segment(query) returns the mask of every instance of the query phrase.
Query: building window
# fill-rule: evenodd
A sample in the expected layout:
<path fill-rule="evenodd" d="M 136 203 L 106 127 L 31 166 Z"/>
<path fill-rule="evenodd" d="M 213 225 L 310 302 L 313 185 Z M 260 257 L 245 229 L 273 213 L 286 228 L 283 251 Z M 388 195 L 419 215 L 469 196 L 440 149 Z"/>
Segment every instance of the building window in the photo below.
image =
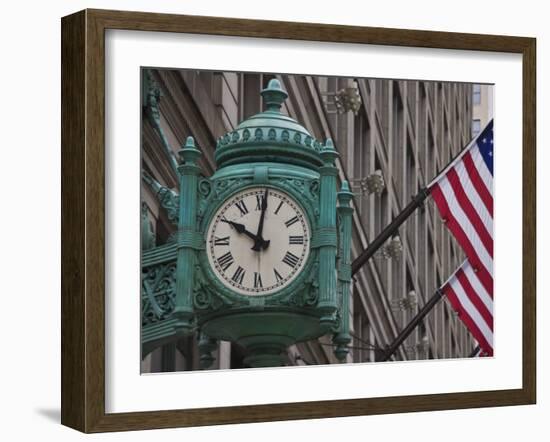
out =
<path fill-rule="evenodd" d="M 395 195 L 399 201 L 404 201 L 404 196 L 402 192 L 404 165 L 405 148 L 404 131 L 404 108 L 399 86 L 398 82 L 393 82 L 393 106 L 392 110 L 393 114 L 393 120 L 392 124 L 393 128 L 393 134 L 391 148 L 392 178 L 398 190 Z"/>
<path fill-rule="evenodd" d="M 416 193 L 417 189 L 416 188 L 417 179 L 416 174 L 416 166 L 415 151 L 411 139 L 407 132 L 406 139 L 406 153 L 405 151 L 406 159 L 406 167 L 405 171 L 406 175 L 405 184 L 406 188 L 404 193 L 406 197 L 405 200 L 406 201 L 408 197 L 413 197 Z"/>
<path fill-rule="evenodd" d="M 378 115 L 383 137 L 384 143 L 387 146 L 389 142 L 389 120 L 389 88 L 388 81 L 380 80 L 376 80 L 376 90 L 375 94 L 376 104 L 376 114 Z"/>
<path fill-rule="evenodd" d="M 477 84 L 474 84 L 473 87 L 473 104 L 476 105 L 480 104 L 481 102 L 481 85 Z"/>
<path fill-rule="evenodd" d="M 385 188 L 379 198 L 374 198 L 374 234 L 378 235 L 386 225 L 388 205 L 388 195 L 387 188 Z M 378 156 L 375 149 L 375 170 L 382 170 Z"/>
<path fill-rule="evenodd" d="M 480 133 L 481 129 L 481 121 L 478 119 L 474 119 L 472 122 L 472 131 L 471 135 L 473 139 L 475 137 Z"/>
<path fill-rule="evenodd" d="M 370 128 L 367 115 L 362 108 L 355 119 L 354 131 L 355 141 L 353 148 L 353 153 L 347 160 L 348 170 L 352 171 L 356 186 L 363 179 L 372 173 L 370 156 L 371 152 L 370 143 Z M 368 193 L 363 193 L 357 197 L 358 206 L 357 208 L 366 226 L 368 225 Z"/>
<path fill-rule="evenodd" d="M 435 178 L 436 166 L 436 158 L 435 143 L 435 139 L 433 133 L 432 125 L 428 125 L 428 136 L 427 159 L 427 181 L 431 181 L 434 176 Z"/>
<path fill-rule="evenodd" d="M 352 350 L 353 358 L 353 362 L 364 362 L 362 348 L 364 345 L 363 341 L 365 337 L 363 333 L 364 326 L 363 321 L 364 318 L 359 299 L 359 296 L 354 296 L 353 303 L 353 322 L 354 340 L 353 344 L 355 348 Z"/>

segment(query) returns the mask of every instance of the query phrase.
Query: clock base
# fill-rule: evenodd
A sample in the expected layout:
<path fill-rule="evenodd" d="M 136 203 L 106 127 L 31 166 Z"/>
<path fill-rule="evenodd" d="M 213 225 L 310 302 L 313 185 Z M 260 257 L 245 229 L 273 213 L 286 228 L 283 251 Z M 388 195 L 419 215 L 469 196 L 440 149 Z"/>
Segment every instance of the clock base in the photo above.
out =
<path fill-rule="evenodd" d="M 248 367 L 273 367 L 285 365 L 286 361 L 284 353 L 288 347 L 296 343 L 314 339 L 327 333 L 329 329 L 320 322 L 320 317 L 307 311 L 303 311 L 296 309 L 290 309 L 283 311 L 279 308 L 275 311 L 240 311 L 209 318 L 200 325 L 203 332 L 216 339 L 234 342 L 243 348 L 247 354 L 244 361 Z"/>
<path fill-rule="evenodd" d="M 259 367 L 273 367 L 285 365 L 285 359 L 283 353 L 287 347 L 283 344 L 258 344 L 247 348 L 249 354 L 244 359 L 244 364 L 250 367 L 256 368 Z"/>

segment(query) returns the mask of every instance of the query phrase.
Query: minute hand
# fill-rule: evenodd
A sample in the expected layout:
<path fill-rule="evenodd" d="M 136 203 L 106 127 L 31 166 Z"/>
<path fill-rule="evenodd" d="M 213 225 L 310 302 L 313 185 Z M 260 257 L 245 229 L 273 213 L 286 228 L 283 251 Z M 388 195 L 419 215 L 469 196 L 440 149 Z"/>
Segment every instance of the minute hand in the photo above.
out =
<path fill-rule="evenodd" d="M 258 228 L 256 236 L 256 240 L 252 250 L 256 251 L 260 251 L 262 248 L 265 249 L 269 246 L 270 241 L 265 241 L 262 236 L 265 215 L 268 205 L 268 188 L 266 188 L 265 193 L 262 199 L 261 212 Z"/>

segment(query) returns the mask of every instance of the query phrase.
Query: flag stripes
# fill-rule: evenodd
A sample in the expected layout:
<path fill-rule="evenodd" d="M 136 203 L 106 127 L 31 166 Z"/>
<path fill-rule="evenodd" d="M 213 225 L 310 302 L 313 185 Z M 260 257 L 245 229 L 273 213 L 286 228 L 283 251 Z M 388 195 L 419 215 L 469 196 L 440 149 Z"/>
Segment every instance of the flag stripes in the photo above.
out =
<path fill-rule="evenodd" d="M 468 194 L 462 185 L 461 180 L 456 170 L 452 169 L 448 174 L 447 179 L 458 202 L 462 208 L 466 217 L 470 220 L 472 225 L 483 244 L 491 256 L 493 256 L 492 220 L 492 216 L 490 216 L 488 212 L 484 212 L 478 202 L 479 195 L 474 188 L 469 189 L 470 193 Z"/>
<path fill-rule="evenodd" d="M 470 263 L 479 275 L 480 280 L 487 292 L 492 295 L 493 291 L 493 199 L 492 195 L 493 165 L 493 122 L 491 121 L 477 138 L 473 140 L 461 155 L 439 176 L 430 184 L 430 190 L 442 218 L 463 249 Z"/>
<path fill-rule="evenodd" d="M 459 318 L 463 321 L 474 337 L 479 343 L 481 347 L 488 355 L 492 356 L 493 352 L 493 301 L 491 296 L 484 289 L 470 263 L 467 260 L 446 283 L 441 289 L 449 301 L 452 307 L 458 314 Z"/>
<path fill-rule="evenodd" d="M 457 219 L 451 215 L 451 210 L 443 194 L 437 185 L 431 192 L 434 199 L 447 226 L 463 249 L 465 253 L 477 270 L 478 276 L 485 289 L 492 294 L 493 281 L 492 278 L 492 257 L 488 260 L 490 264 L 489 269 L 484 265 L 482 265 L 481 260 L 478 256 L 478 251 L 474 243 L 470 239 Z"/>
<path fill-rule="evenodd" d="M 492 184 L 492 175 L 489 179 L 487 171 L 483 165 L 479 160 L 479 155 L 477 155 L 477 148 L 474 148 L 472 154 L 465 155 L 464 161 L 464 165 L 475 187 L 480 198 L 492 217 L 493 213 Z M 475 163 L 473 159 L 474 155 L 477 160 Z"/>
<path fill-rule="evenodd" d="M 488 355 L 493 355 L 493 195 L 493 122 L 491 121 L 479 135 L 465 149 L 429 186 L 430 192 L 444 222 L 466 254 L 467 259 L 464 263 L 441 289 L 479 344 Z"/>

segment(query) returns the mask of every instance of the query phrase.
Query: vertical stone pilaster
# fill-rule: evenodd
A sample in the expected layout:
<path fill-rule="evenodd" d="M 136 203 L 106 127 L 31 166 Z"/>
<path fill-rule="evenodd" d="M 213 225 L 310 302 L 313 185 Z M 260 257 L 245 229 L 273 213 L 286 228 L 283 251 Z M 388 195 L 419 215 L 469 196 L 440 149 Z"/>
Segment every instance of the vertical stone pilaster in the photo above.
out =
<path fill-rule="evenodd" d="M 175 327 L 177 336 L 192 333 L 193 321 L 193 304 L 194 270 L 196 259 L 196 250 L 200 244 L 201 239 L 196 226 L 196 219 L 198 200 L 198 177 L 200 170 L 197 161 L 201 154 L 195 146 L 193 138 L 188 136 L 185 144 L 179 152 L 181 164 L 177 167 L 180 177 L 180 189 L 177 260 L 176 287 L 176 294 L 174 316 L 177 320 Z"/>
<path fill-rule="evenodd" d="M 337 237 L 336 230 L 336 184 L 338 170 L 335 166 L 335 160 L 338 156 L 331 139 L 327 140 L 320 153 L 324 165 L 319 168 L 320 178 L 320 201 L 319 228 L 317 232 L 319 246 L 319 298 L 318 307 L 321 311 L 321 323 L 329 328 L 334 324 L 334 315 L 338 307 L 336 272 Z"/>
<path fill-rule="evenodd" d="M 341 253 L 338 268 L 338 279 L 340 299 L 339 305 L 340 315 L 340 324 L 337 332 L 333 337 L 333 341 L 336 345 L 334 353 L 337 358 L 342 362 L 344 362 L 349 352 L 347 345 L 351 342 L 350 327 L 350 314 L 349 316 L 351 292 L 350 294 L 351 280 L 351 250 L 352 222 L 353 208 L 349 205 L 353 195 L 350 190 L 348 182 L 344 181 L 338 194 L 338 198 L 339 206 L 337 210 L 340 221 L 340 234 L 339 238 L 340 242 L 339 247 Z"/>

